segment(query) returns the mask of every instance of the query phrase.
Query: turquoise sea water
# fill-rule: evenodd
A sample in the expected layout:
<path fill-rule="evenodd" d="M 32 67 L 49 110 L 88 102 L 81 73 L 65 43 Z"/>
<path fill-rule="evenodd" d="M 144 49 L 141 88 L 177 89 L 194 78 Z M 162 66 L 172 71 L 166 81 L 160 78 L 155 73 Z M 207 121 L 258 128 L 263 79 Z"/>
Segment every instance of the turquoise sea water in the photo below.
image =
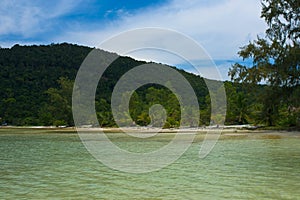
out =
<path fill-rule="evenodd" d="M 158 171 L 144 174 L 131 174 L 112 170 L 93 158 L 87 151 L 76 134 L 15 134 L 11 133 L 6 134 L 0 133 L 0 199 L 198 199 L 300 199 L 300 139 L 296 137 L 277 139 L 233 139 L 219 140 L 212 152 L 204 159 L 198 159 L 198 153 L 202 141 L 194 143 L 184 155 L 174 163 Z M 117 140 L 118 145 L 130 146 L 138 151 L 152 146 L 157 147 L 161 140 L 150 140 L 146 143 L 127 140 Z M 118 134 L 113 136 L 117 138 Z"/>

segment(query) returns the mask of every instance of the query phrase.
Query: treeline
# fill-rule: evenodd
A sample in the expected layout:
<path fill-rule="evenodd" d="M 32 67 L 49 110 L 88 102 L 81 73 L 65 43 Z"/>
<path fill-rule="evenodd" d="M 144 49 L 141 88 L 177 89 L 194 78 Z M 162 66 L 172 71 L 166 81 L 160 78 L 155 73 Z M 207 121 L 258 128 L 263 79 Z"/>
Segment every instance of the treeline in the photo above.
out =
<path fill-rule="evenodd" d="M 72 107 L 72 91 L 76 74 L 81 64 L 92 48 L 64 43 L 38 46 L 22 46 L 16 45 L 9 49 L 0 48 L 0 123 L 12 125 L 53 125 L 58 126 L 62 125 L 73 126 Z M 256 85 L 225 82 L 225 86 L 227 98 L 226 124 L 237 124 L 274 125 L 288 127 L 299 125 L 300 105 L 293 103 L 300 97 L 300 89 L 298 85 L 292 95 L 285 101 L 279 102 L 276 109 L 272 108 L 276 100 L 275 96 L 268 96 L 270 90 L 275 89 L 264 85 Z M 130 101 L 130 115 L 136 124 L 143 126 L 149 125 L 153 126 L 176 127 L 180 125 L 181 116 L 180 105 L 175 95 L 165 87 L 153 84 L 149 84 L 140 88 L 132 94 Z M 111 97 L 114 86 L 123 74 L 134 67 L 146 63 L 127 57 L 120 57 L 108 67 L 101 79 L 96 93 L 95 106 L 100 127 L 116 126 L 111 109 Z M 218 96 L 218 87 L 213 94 L 208 92 L 204 79 L 200 77 L 182 70 L 178 70 L 190 83 L 196 93 L 200 109 L 186 108 L 188 113 L 199 112 L 200 120 L 191 119 L 186 122 L 189 126 L 208 125 L 212 123 L 216 124 L 220 123 L 220 116 L 211 116 L 210 106 L 211 100 L 210 95 Z M 165 108 L 166 118 L 162 118 L 151 124 L 151 115 L 148 110 L 155 104 L 160 104 Z M 157 107 L 156 112 L 162 111 L 161 107 Z M 160 112 L 155 116 L 163 116 Z M 279 90 L 284 88 L 276 88 Z"/>
<path fill-rule="evenodd" d="M 237 83 L 258 85 L 262 82 L 269 86 L 263 88 L 263 95 L 259 95 L 256 100 L 260 103 L 261 115 L 268 125 L 299 125 L 299 102 L 300 92 L 299 94 L 300 76 L 300 31 L 299 27 L 300 21 L 300 1 L 290 0 L 261 0 L 261 17 L 265 22 L 267 27 L 263 36 L 259 36 L 254 40 L 250 41 L 247 45 L 241 47 L 238 55 L 244 60 L 250 59 L 253 64 L 249 67 L 236 62 L 229 71 L 232 80 Z"/>

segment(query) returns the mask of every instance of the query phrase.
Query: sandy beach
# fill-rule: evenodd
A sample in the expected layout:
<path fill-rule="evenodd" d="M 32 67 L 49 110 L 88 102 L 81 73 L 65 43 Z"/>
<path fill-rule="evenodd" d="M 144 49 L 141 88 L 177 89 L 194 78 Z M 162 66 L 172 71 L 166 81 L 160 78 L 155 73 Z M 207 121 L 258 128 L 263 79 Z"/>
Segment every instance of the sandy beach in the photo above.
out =
<path fill-rule="evenodd" d="M 248 130 L 243 128 L 227 127 L 217 128 L 213 127 L 209 127 L 203 128 L 204 127 L 194 128 L 185 128 L 177 129 L 173 128 L 169 129 L 164 129 L 148 127 L 126 127 L 121 129 L 119 128 L 87 128 L 65 127 L 54 127 L 36 126 L 24 127 L 6 126 L 2 126 L 0 129 L 0 134 L 48 134 L 52 133 L 57 134 L 76 134 L 78 130 L 82 133 L 104 133 L 108 134 L 119 133 L 124 133 L 135 137 L 147 138 L 155 136 L 171 136 L 177 134 L 184 135 L 191 134 L 195 134 L 197 140 L 201 140 L 205 138 L 209 138 L 211 136 L 220 135 L 220 139 L 260 139 L 278 139 L 290 137 L 295 137 L 300 139 L 300 131 L 273 130 L 262 130 L 264 129 Z"/>

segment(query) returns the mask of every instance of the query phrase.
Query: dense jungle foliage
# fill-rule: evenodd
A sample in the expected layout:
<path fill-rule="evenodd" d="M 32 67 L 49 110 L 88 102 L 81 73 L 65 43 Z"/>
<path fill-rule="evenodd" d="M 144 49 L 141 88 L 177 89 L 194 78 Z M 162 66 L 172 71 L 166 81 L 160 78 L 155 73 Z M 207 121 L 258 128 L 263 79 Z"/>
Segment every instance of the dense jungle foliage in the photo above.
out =
<path fill-rule="evenodd" d="M 64 43 L 38 46 L 22 46 L 16 45 L 11 48 L 0 48 L 0 124 L 5 125 L 53 125 L 58 126 L 65 125 L 74 126 L 71 109 L 73 84 L 79 67 L 92 48 Z M 224 82 L 227 98 L 226 124 L 240 124 L 267 125 L 270 117 L 274 125 L 287 127 L 299 125 L 299 105 L 290 104 L 291 101 L 282 101 L 278 108 L 276 113 L 270 113 L 265 104 L 271 104 L 278 99 L 269 94 L 274 88 L 266 85 L 256 85 L 245 83 Z M 168 89 L 159 85 L 149 84 L 137 89 L 131 97 L 130 106 L 130 113 L 132 118 L 138 125 L 145 126 L 149 125 L 153 126 L 178 127 L 180 123 L 180 105 L 175 95 Z M 127 57 L 120 57 L 108 67 L 99 83 L 95 101 L 95 106 L 100 127 L 107 127 L 116 126 L 111 110 L 110 102 L 113 88 L 123 74 L 134 67 L 146 63 Z M 218 124 L 220 116 L 211 116 L 210 111 L 211 95 L 219 96 L 217 87 L 214 94 L 209 94 L 204 79 L 199 76 L 177 69 L 190 83 L 197 96 L 199 104 L 199 111 L 193 110 L 189 112 L 200 112 L 199 124 L 189 124 L 190 126 Z M 150 124 L 149 108 L 155 104 L 161 104 L 167 112 L 166 123 Z M 296 99 L 300 96 L 300 89 L 298 85 L 290 97 Z M 205 80 L 217 85 L 218 81 Z"/>

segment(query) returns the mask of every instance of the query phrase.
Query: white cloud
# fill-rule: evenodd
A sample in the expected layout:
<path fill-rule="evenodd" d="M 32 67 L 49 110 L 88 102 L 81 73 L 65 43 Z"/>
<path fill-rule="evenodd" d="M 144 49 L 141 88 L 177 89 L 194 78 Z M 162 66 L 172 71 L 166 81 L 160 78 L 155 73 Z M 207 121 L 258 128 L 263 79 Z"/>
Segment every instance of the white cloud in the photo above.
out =
<path fill-rule="evenodd" d="M 17 35 L 21 35 L 26 38 L 26 37 L 30 37 L 39 32 L 44 31 L 43 28 L 48 27 L 52 22 L 51 20 L 55 18 L 65 14 L 72 10 L 80 1 L 75 2 L 71 0 L 67 0 L 57 1 L 59 0 L 51 1 L 43 1 L 21 0 L 1 0 L 0 5 L 0 35 L 6 35 L 10 34 Z"/>
<path fill-rule="evenodd" d="M 157 8 L 149 8 L 145 10 L 141 10 L 130 15 L 126 15 L 118 20 L 105 27 L 101 27 L 101 29 L 92 31 L 83 31 L 70 32 L 66 35 L 58 39 L 63 40 L 96 46 L 104 40 L 113 35 L 129 29 L 147 27 L 156 27 L 167 28 L 179 31 L 189 36 L 194 39 L 204 47 L 212 57 L 216 59 L 237 57 L 236 54 L 240 46 L 244 45 L 251 39 L 255 38 L 257 34 L 262 34 L 265 29 L 265 25 L 260 16 L 261 7 L 260 0 L 221 0 L 217 1 L 177 0 L 173 0 L 167 5 Z"/>

